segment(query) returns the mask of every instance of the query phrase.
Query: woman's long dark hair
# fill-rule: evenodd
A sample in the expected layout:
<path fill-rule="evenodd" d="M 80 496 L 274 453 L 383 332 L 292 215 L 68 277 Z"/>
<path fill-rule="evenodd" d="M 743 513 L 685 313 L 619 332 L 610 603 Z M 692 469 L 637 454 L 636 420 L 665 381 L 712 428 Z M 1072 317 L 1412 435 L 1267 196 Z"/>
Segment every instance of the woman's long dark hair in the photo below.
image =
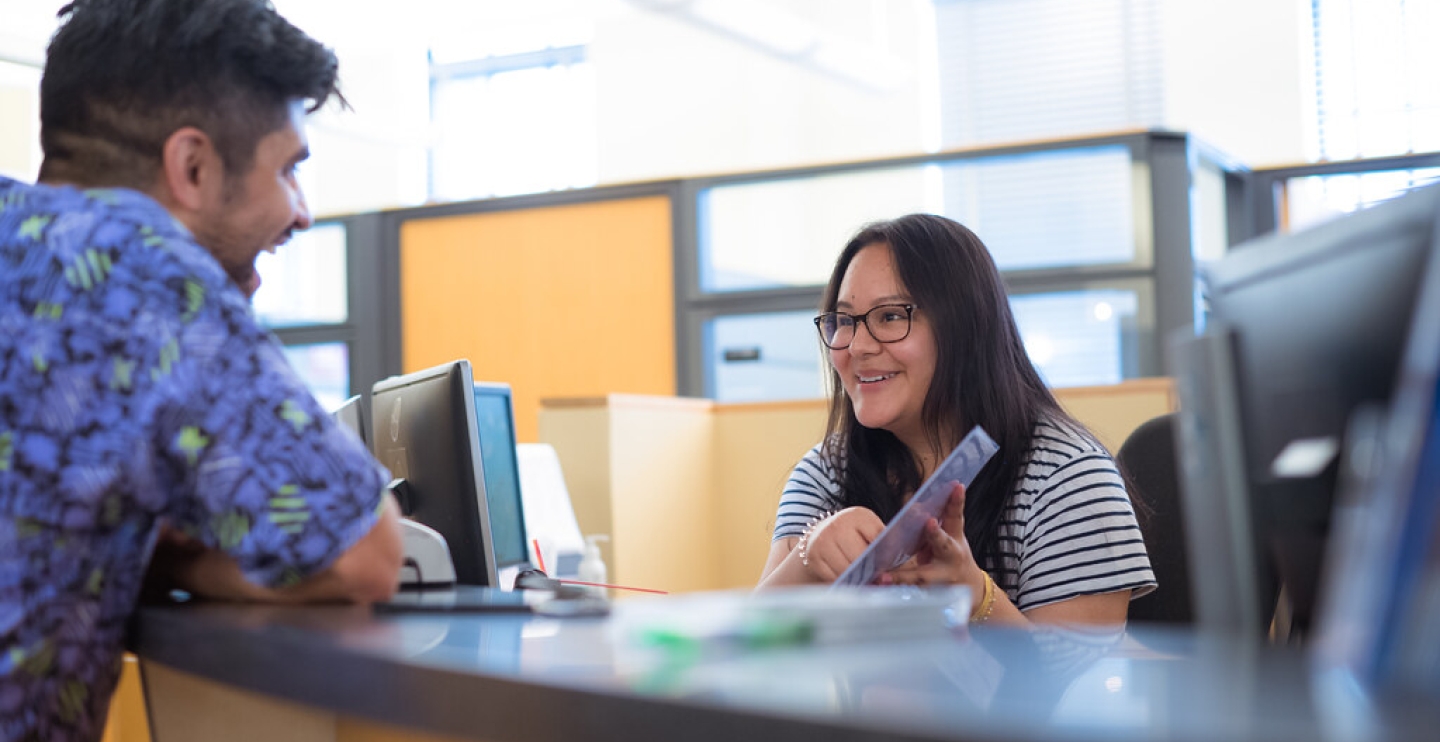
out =
<path fill-rule="evenodd" d="M 862 249 L 874 245 L 889 246 L 899 278 L 934 333 L 937 361 L 921 414 L 931 447 L 942 455 L 959 440 L 945 440 L 945 436 L 962 434 L 972 425 L 981 425 L 999 445 L 999 451 L 967 490 L 965 534 L 979 565 L 993 569 L 998 555 L 998 528 L 1004 508 L 1022 472 L 1036 424 L 1042 419 L 1066 421 L 1083 430 L 1064 413 L 1030 361 L 1017 328 L 999 272 L 987 248 L 972 231 L 947 218 L 923 213 L 866 225 L 842 250 L 823 297 L 821 312 L 835 311 L 840 285 L 851 262 Z M 868 507 L 888 523 L 922 479 L 913 454 L 891 432 L 862 426 L 833 366 L 829 378 L 831 397 L 826 454 L 839 477 L 843 504 Z"/>

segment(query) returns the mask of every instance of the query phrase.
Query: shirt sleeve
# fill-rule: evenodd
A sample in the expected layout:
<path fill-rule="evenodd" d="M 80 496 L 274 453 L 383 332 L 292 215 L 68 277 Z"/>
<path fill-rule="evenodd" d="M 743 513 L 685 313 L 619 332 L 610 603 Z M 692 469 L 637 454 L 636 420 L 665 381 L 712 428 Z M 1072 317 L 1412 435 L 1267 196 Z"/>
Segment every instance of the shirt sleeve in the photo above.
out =
<path fill-rule="evenodd" d="M 839 482 L 823 456 L 821 445 L 817 445 L 808 452 L 794 468 L 783 490 L 776 516 L 773 541 L 783 538 L 800 536 L 809 522 L 813 519 L 834 511 L 839 508 Z"/>
<path fill-rule="evenodd" d="M 1024 528 L 1017 607 L 1026 610 L 1079 596 L 1131 589 L 1135 598 L 1154 589 L 1156 585 L 1140 529 L 1122 479 L 1112 459 L 1101 451 L 1080 452 L 1053 470 L 1042 483 L 1034 499 Z"/>
<path fill-rule="evenodd" d="M 167 513 L 174 527 L 235 558 L 247 578 L 264 586 L 283 587 L 321 571 L 375 526 L 383 501 L 383 489 L 389 478 L 357 438 L 325 412 L 290 367 L 277 340 L 255 322 L 243 298 L 231 286 L 213 284 L 199 302 L 214 303 L 179 326 L 171 352 L 175 363 L 155 371 L 173 374 L 174 397 L 157 412 L 154 442 L 162 481 L 169 480 Z M 189 292 L 204 294 L 207 289 L 191 288 Z"/>

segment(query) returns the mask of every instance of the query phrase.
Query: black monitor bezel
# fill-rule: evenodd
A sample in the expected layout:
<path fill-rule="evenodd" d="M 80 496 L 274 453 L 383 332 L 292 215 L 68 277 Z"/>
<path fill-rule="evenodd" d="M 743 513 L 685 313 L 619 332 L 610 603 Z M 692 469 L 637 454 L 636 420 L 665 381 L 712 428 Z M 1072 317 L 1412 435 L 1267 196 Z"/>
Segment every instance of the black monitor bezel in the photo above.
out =
<path fill-rule="evenodd" d="M 401 376 L 376 381 L 371 393 L 372 451 L 377 460 L 391 469 L 392 476 L 407 478 L 411 491 L 409 517 L 438 531 L 446 540 L 451 552 L 457 584 L 488 586 L 499 586 L 491 538 L 488 505 L 484 485 L 483 462 L 479 448 L 477 420 L 473 397 L 473 373 L 469 361 L 462 359 Z M 412 397 L 417 389 L 440 393 L 449 411 L 451 464 L 457 467 L 453 476 L 461 491 L 458 497 L 431 497 L 425 490 L 427 477 L 411 469 L 408 463 L 403 467 L 394 466 L 393 448 L 386 445 L 387 437 L 393 445 L 405 434 L 408 449 L 413 435 L 405 425 L 415 414 L 405 414 L 403 402 L 398 416 L 389 398 L 409 390 Z M 431 456 L 444 449 L 421 446 L 415 449 Z"/>

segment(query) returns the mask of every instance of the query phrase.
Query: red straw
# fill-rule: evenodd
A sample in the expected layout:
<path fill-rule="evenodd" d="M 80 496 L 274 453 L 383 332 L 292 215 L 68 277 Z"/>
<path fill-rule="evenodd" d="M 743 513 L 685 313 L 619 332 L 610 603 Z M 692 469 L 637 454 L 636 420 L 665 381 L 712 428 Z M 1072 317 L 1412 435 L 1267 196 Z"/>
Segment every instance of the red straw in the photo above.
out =
<path fill-rule="evenodd" d="M 532 544 L 534 548 L 538 564 L 539 569 L 543 574 L 545 571 L 545 567 L 540 547 L 537 539 L 532 539 Z"/>
<path fill-rule="evenodd" d="M 575 580 L 561 579 L 555 581 L 564 584 L 606 588 L 650 593 L 664 595 L 668 595 L 667 591 L 617 585 L 612 584 L 588 582 Z"/>

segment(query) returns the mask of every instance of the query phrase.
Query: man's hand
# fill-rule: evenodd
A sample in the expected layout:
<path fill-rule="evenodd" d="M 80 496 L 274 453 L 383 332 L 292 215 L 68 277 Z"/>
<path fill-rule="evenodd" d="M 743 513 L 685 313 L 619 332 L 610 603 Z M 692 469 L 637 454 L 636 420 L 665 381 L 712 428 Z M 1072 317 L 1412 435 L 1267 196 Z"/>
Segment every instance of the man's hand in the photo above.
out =
<path fill-rule="evenodd" d="M 398 509 L 387 493 L 387 503 L 379 519 L 368 533 L 343 553 L 326 569 L 290 587 L 270 588 L 257 585 L 246 578 L 233 558 L 219 550 L 210 548 L 163 525 L 147 579 L 147 592 L 178 588 L 199 596 L 223 600 L 284 603 L 327 602 L 371 603 L 389 599 L 398 587 L 402 550 L 398 521 Z"/>

